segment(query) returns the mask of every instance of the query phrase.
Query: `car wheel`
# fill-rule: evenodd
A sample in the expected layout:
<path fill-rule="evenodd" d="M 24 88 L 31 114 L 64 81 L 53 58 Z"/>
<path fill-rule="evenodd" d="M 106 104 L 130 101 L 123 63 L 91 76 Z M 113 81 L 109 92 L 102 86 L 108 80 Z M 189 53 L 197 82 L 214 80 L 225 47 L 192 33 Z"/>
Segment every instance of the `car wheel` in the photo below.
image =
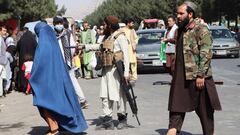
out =
<path fill-rule="evenodd" d="M 239 53 L 233 56 L 236 58 L 239 58 Z"/>

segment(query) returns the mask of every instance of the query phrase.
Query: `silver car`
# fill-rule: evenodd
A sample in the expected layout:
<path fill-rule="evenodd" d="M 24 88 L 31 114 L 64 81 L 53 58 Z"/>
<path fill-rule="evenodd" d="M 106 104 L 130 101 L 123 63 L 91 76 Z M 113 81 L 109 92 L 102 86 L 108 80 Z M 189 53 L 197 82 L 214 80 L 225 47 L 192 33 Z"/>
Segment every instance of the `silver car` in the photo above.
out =
<path fill-rule="evenodd" d="M 210 26 L 209 28 L 211 32 L 213 39 L 213 49 L 212 47 L 213 55 L 216 56 L 230 56 L 232 57 L 239 58 L 239 51 L 240 49 L 238 41 L 233 37 L 230 31 L 230 30 L 225 27 L 221 26 Z"/>
<path fill-rule="evenodd" d="M 137 49 L 136 48 L 137 56 L 138 70 L 153 69 L 161 69 L 159 68 L 163 66 L 163 64 L 160 60 L 160 56 L 159 55 L 161 39 L 164 36 L 165 30 L 157 29 L 148 29 L 144 30 L 141 30 L 137 31 L 137 34 L 139 38 Z"/>

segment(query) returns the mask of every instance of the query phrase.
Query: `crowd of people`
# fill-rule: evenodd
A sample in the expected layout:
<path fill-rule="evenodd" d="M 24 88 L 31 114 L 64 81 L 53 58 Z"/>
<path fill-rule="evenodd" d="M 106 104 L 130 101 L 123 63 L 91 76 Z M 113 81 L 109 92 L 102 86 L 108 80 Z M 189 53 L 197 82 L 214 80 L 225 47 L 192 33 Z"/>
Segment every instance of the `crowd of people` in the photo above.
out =
<path fill-rule="evenodd" d="M 21 31 L 17 32 L 16 29 L 14 32 L 12 28 L 4 26 L 0 26 L 1 54 L 0 58 L 1 74 L 1 85 L 4 86 L 0 88 L 0 96 L 7 96 L 5 95 L 12 92 L 12 90 L 16 90 L 20 92 L 26 92 L 28 84 L 27 77 L 27 72 L 31 72 L 31 67 L 24 67 L 24 62 L 31 61 L 33 61 L 33 59 L 37 43 L 33 34 L 25 28 Z"/>
<path fill-rule="evenodd" d="M 100 97 L 102 105 L 103 115 L 100 115 L 101 123 L 96 126 L 96 130 L 105 129 L 114 129 L 113 117 L 113 106 L 116 101 L 118 121 L 117 129 L 121 130 L 128 127 L 126 107 L 127 99 L 123 89 L 122 84 L 135 84 L 137 80 L 137 66 L 136 49 L 138 42 L 138 38 L 134 28 L 134 20 L 130 18 L 125 20 L 126 27 L 119 28 L 119 19 L 114 16 L 108 16 L 104 18 L 103 25 L 99 27 L 95 26 L 91 29 L 88 22 L 83 22 L 83 29 L 76 27 L 74 31 L 67 19 L 62 17 L 57 16 L 53 18 L 53 27 L 49 26 L 46 22 L 42 21 L 36 24 L 34 33 L 25 28 L 17 33 L 5 26 L 0 26 L 0 83 L 3 87 L 0 88 L 0 96 L 4 96 L 14 90 L 28 94 L 33 93 L 33 103 L 38 109 L 42 118 L 45 120 L 49 127 L 48 135 L 56 135 L 60 133 L 58 129 L 62 129 L 75 133 L 80 133 L 87 129 L 87 124 L 81 109 L 87 109 L 88 103 L 77 79 L 81 77 L 87 79 L 101 77 Z M 166 50 L 167 62 L 165 67 L 172 77 L 172 83 L 169 96 L 169 129 L 167 135 L 176 135 L 181 129 L 186 112 L 195 111 L 199 117 L 201 122 L 204 135 L 214 135 L 214 110 L 221 110 L 220 103 L 212 76 L 211 67 L 211 60 L 212 54 L 211 50 L 212 42 L 211 35 L 206 25 L 196 18 L 197 6 L 191 2 L 185 2 L 177 8 L 177 22 L 174 16 L 168 16 L 168 28 L 162 40 L 166 45 Z M 120 61 L 123 67 L 123 78 L 120 77 L 118 66 L 114 65 Z"/>

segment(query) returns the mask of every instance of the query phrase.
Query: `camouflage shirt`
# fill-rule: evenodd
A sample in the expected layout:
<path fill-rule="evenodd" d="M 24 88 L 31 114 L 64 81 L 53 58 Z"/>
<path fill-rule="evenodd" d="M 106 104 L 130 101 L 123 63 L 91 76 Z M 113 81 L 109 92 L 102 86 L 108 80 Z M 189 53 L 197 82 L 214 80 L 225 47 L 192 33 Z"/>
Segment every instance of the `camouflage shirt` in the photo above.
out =
<path fill-rule="evenodd" d="M 189 24 L 186 28 L 186 30 L 183 35 L 183 51 L 185 67 L 185 72 L 186 80 L 193 80 L 197 78 L 198 77 L 202 77 L 206 78 L 212 76 L 211 63 L 212 53 L 211 48 L 212 50 L 212 38 L 210 32 L 205 24 L 201 24 L 199 20 L 196 19 L 189 23 Z"/>

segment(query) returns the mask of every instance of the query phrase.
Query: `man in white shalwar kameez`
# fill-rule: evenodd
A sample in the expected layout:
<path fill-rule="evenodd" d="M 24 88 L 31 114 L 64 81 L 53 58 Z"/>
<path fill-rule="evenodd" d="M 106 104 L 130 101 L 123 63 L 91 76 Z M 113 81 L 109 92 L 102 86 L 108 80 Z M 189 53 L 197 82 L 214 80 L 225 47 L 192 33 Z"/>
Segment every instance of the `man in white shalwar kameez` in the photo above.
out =
<path fill-rule="evenodd" d="M 129 81 L 129 60 L 128 45 L 128 41 L 125 35 L 122 31 L 119 30 L 118 20 L 119 19 L 114 16 L 108 16 L 104 19 L 105 27 L 105 32 L 104 34 L 106 35 L 103 42 L 110 40 L 114 41 L 113 44 L 113 52 L 114 54 L 122 51 L 122 55 L 123 59 L 122 59 L 124 66 L 124 78 L 120 78 L 117 69 L 115 65 L 111 66 L 103 66 L 102 73 L 101 85 L 100 90 L 100 97 L 102 101 L 103 116 L 103 120 L 101 124 L 97 125 L 96 129 L 114 129 L 114 125 L 112 117 L 113 115 L 113 105 L 115 101 L 117 104 L 117 114 L 119 123 L 117 127 L 117 129 L 122 129 L 127 126 L 126 102 L 127 100 L 123 92 L 122 88 L 120 84 L 123 80 L 127 82 Z M 85 45 L 85 49 L 88 50 L 95 50 L 101 45 L 96 44 L 94 45 Z"/>

